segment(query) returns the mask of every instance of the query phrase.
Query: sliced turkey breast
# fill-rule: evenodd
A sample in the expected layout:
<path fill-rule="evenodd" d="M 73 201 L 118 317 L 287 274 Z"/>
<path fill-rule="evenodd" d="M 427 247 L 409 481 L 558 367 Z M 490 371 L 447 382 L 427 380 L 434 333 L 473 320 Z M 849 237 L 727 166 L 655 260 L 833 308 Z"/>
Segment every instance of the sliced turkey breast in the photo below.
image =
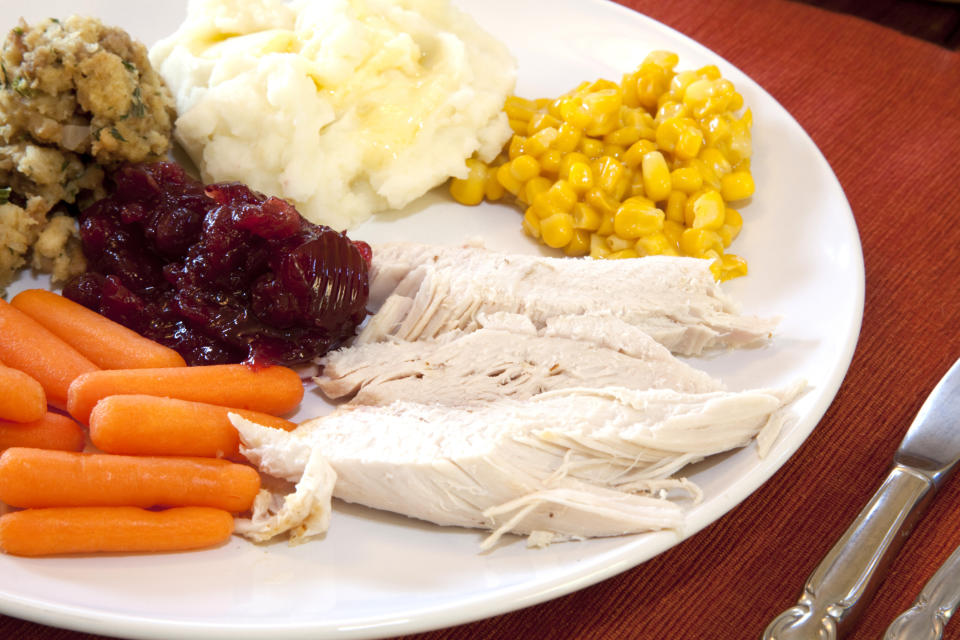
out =
<path fill-rule="evenodd" d="M 532 535 L 537 542 L 614 535 L 682 526 L 683 512 L 678 501 L 698 491 L 690 482 L 672 477 L 680 468 L 707 456 L 749 444 L 755 438 L 770 442 L 786 418 L 785 408 L 803 391 L 802 383 L 787 388 L 736 392 L 683 393 L 671 390 L 635 390 L 618 387 L 595 389 L 574 388 L 543 393 L 525 401 L 509 399 L 459 407 L 398 401 L 384 406 L 349 406 L 303 424 L 291 433 L 259 426 L 236 415 L 230 416 L 241 435 L 244 455 L 264 472 L 297 483 L 297 494 L 326 495 L 440 524 L 494 530 L 487 547 L 506 531 Z M 318 473 L 320 455 L 335 473 Z M 296 493 L 286 497 L 296 506 L 305 503 Z M 306 468 L 313 469 L 314 483 L 304 482 Z M 317 500 L 314 508 L 329 511 L 329 506 Z M 316 485 L 332 480 L 333 487 Z"/>
<path fill-rule="evenodd" d="M 707 260 L 653 255 L 642 259 L 611 261 L 504 254 L 473 246 L 460 247 L 403 243 L 387 243 L 374 246 L 371 273 L 371 305 L 379 310 L 358 336 L 358 343 L 377 342 L 391 337 L 411 341 L 434 338 L 448 331 L 476 329 L 478 313 L 510 312 L 527 316 L 538 329 L 556 316 L 611 316 L 642 329 L 673 352 L 685 355 L 696 355 L 709 348 L 742 346 L 761 343 L 770 336 L 778 321 L 739 315 L 738 307 L 715 283 Z"/>
<path fill-rule="evenodd" d="M 608 325 L 618 324 L 616 333 L 593 332 L 594 318 L 564 317 L 548 319 L 546 327 L 538 331 L 525 315 L 503 314 L 477 317 L 482 328 L 470 333 L 458 331 L 442 334 L 433 340 L 410 342 L 392 340 L 351 346 L 329 353 L 320 360 L 322 372 L 315 380 L 319 388 L 331 399 L 351 398 L 356 404 L 388 404 L 396 400 L 453 405 L 506 397 L 524 399 L 545 391 L 573 387 L 625 386 L 634 389 L 672 389 L 685 392 L 721 391 L 722 383 L 677 359 L 664 347 L 638 329 L 610 316 Z"/>

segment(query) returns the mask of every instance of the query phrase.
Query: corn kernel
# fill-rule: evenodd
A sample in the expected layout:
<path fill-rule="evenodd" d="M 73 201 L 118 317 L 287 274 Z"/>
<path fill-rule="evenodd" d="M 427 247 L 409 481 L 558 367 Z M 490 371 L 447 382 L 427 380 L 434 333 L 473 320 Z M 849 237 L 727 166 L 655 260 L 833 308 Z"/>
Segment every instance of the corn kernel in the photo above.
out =
<path fill-rule="evenodd" d="M 589 165 L 583 162 L 576 162 L 571 165 L 569 169 L 567 179 L 576 192 L 582 193 L 590 189 L 594 186 L 594 178 L 593 173 Z"/>
<path fill-rule="evenodd" d="M 508 147 L 508 158 L 511 160 L 518 156 L 526 153 L 525 149 L 526 137 L 519 135 L 515 135 L 511 137 Z"/>
<path fill-rule="evenodd" d="M 630 191 L 632 179 L 631 172 L 625 170 L 615 184 L 610 196 L 618 201 L 623 201 L 627 196 Z"/>
<path fill-rule="evenodd" d="M 733 84 L 721 78 L 711 80 L 703 78 L 691 83 L 684 94 L 683 103 L 695 117 L 702 118 L 712 114 L 723 112 L 727 110 L 734 94 Z"/>
<path fill-rule="evenodd" d="M 589 167 L 590 159 L 585 154 L 578 152 L 570 152 L 565 154 L 564 153 L 560 163 L 558 173 L 558 177 L 562 179 L 568 179 L 570 167 L 574 164 L 580 162 L 588 165 Z"/>
<path fill-rule="evenodd" d="M 663 211 L 655 207 L 653 202 L 645 198 L 635 197 L 627 200 L 618 208 L 614 217 L 614 231 L 620 237 L 632 240 L 662 230 L 665 216 Z"/>
<path fill-rule="evenodd" d="M 679 249 L 679 244 L 681 236 L 686 229 L 683 224 L 672 220 L 667 220 L 664 222 L 663 233 L 673 248 Z"/>
<path fill-rule="evenodd" d="M 645 196 L 645 192 L 643 182 L 643 176 L 641 171 L 629 170 L 629 188 L 626 193 L 627 197 Z"/>
<path fill-rule="evenodd" d="M 717 66 L 711 64 L 699 68 L 696 72 L 697 77 L 700 78 L 715 80 L 720 78 L 721 74 Z"/>
<path fill-rule="evenodd" d="M 644 188 L 647 198 L 654 201 L 662 201 L 668 197 L 672 189 L 670 173 L 663 154 L 658 151 L 651 151 L 644 155 L 641 164 Z"/>
<path fill-rule="evenodd" d="M 548 189 L 545 195 L 551 203 L 557 209 L 562 212 L 567 213 L 571 211 L 578 198 L 577 192 L 569 182 L 565 180 L 558 180 Z"/>
<path fill-rule="evenodd" d="M 715 231 L 721 227 L 724 221 L 725 210 L 726 208 L 719 192 L 709 190 L 692 200 L 692 206 L 693 220 L 688 222 L 687 226 L 698 229 L 707 229 Z"/>
<path fill-rule="evenodd" d="M 705 147 L 699 154 L 699 159 L 708 165 L 713 171 L 717 178 L 721 178 L 732 171 L 732 167 L 730 163 L 724 155 L 719 149 L 711 147 Z"/>
<path fill-rule="evenodd" d="M 615 225 L 614 226 L 615 212 L 612 213 L 601 213 L 601 223 L 595 233 L 601 236 L 606 237 L 614 233 Z"/>
<path fill-rule="evenodd" d="M 610 195 L 595 187 L 586 192 L 584 196 L 585 201 L 600 213 L 604 215 L 608 214 L 612 216 L 620 206 L 620 202 L 612 198 Z"/>
<path fill-rule="evenodd" d="M 568 122 L 564 122 L 558 128 L 558 135 L 553 144 L 554 148 L 562 152 L 568 153 L 574 151 L 577 147 L 580 141 L 582 134 L 581 130 Z"/>
<path fill-rule="evenodd" d="M 656 123 L 661 123 L 667 120 L 675 118 L 684 118 L 688 116 L 687 108 L 680 102 L 666 101 L 658 109 L 655 118 Z"/>
<path fill-rule="evenodd" d="M 671 81 L 667 96 L 672 100 L 677 101 L 681 101 L 686 89 L 690 84 L 698 79 L 696 72 L 691 70 L 686 70 L 676 73 Z"/>
<path fill-rule="evenodd" d="M 545 193 L 553 183 L 549 178 L 542 176 L 537 176 L 526 182 L 518 196 L 523 203 L 532 204 L 539 195 Z"/>
<path fill-rule="evenodd" d="M 574 233 L 572 216 L 567 213 L 557 213 L 545 219 L 540 220 L 540 234 L 545 244 L 553 248 L 562 248 L 570 242 Z"/>
<path fill-rule="evenodd" d="M 505 101 L 504 106 L 504 110 L 510 119 L 520 120 L 525 122 L 529 121 L 538 110 L 535 102 L 530 100 L 515 96 L 508 96 Z"/>
<path fill-rule="evenodd" d="M 665 216 L 666 220 L 671 220 L 678 223 L 683 224 L 685 219 L 684 213 L 687 201 L 687 196 L 683 191 L 675 190 L 668 195 L 665 211 Z"/>
<path fill-rule="evenodd" d="M 585 136 L 579 141 L 578 150 L 590 158 L 596 158 L 602 155 L 603 151 L 603 144 L 601 140 Z"/>
<path fill-rule="evenodd" d="M 622 259 L 635 258 L 639 257 L 636 251 L 631 248 L 621 250 L 614 252 L 612 252 L 605 257 L 608 259 Z"/>
<path fill-rule="evenodd" d="M 493 202 L 500 200 L 505 195 L 505 189 L 499 182 L 497 178 L 497 171 L 491 168 L 488 172 L 484 185 L 484 195 L 487 200 Z"/>
<path fill-rule="evenodd" d="M 600 228 L 602 220 L 601 214 L 595 209 L 585 202 L 577 202 L 574 206 L 571 212 L 573 219 L 573 225 L 575 229 L 594 231 Z"/>
<path fill-rule="evenodd" d="M 606 145 L 617 145 L 626 148 L 633 144 L 642 138 L 642 131 L 640 127 L 634 126 L 623 126 L 605 135 L 603 140 Z"/>
<path fill-rule="evenodd" d="M 477 205 L 484 199 L 484 184 L 486 180 L 488 170 L 485 164 L 476 158 L 470 158 L 465 161 L 469 173 L 465 179 L 455 178 L 451 180 L 449 190 L 452 197 L 459 203 L 470 206 Z"/>
<path fill-rule="evenodd" d="M 725 209 L 724 224 L 717 231 L 720 236 L 725 248 L 729 247 L 739 234 L 742 228 L 742 219 L 738 211 L 729 207 Z"/>
<path fill-rule="evenodd" d="M 726 281 L 730 279 L 747 275 L 748 269 L 746 261 L 742 258 L 734 254 L 725 254 L 713 262 L 710 267 L 712 273 L 715 279 L 719 281 Z"/>
<path fill-rule="evenodd" d="M 657 150 L 657 144 L 651 140 L 641 139 L 632 145 L 626 150 L 621 159 L 625 165 L 632 168 L 640 165 L 643 157 L 646 153 Z"/>
<path fill-rule="evenodd" d="M 519 182 L 526 182 L 539 175 L 540 165 L 538 161 L 532 156 L 527 154 L 523 154 L 515 158 L 509 163 L 511 175 Z"/>
<path fill-rule="evenodd" d="M 528 126 L 527 121 L 523 120 L 509 119 L 509 125 L 512 130 L 514 134 L 525 134 Z"/>
<path fill-rule="evenodd" d="M 664 50 L 653 50 L 644 59 L 641 64 L 654 64 L 668 70 L 672 70 L 679 62 L 679 58 L 676 53 Z"/>
<path fill-rule="evenodd" d="M 538 157 L 549 149 L 559 135 L 558 129 L 552 127 L 548 127 L 538 131 L 532 135 L 528 137 L 524 144 L 524 149 L 523 153 Z"/>
<path fill-rule="evenodd" d="M 672 117 L 661 121 L 656 130 L 656 142 L 660 150 L 675 154 L 679 158 L 684 159 L 695 158 L 698 154 L 703 141 L 703 135 L 692 119 L 680 117 Z"/>
<path fill-rule="evenodd" d="M 736 233 L 739 233 L 743 225 L 743 220 L 741 215 L 738 210 L 726 206 L 724 220 L 724 224 L 730 226 L 736 230 Z"/>
<path fill-rule="evenodd" d="M 721 254 L 723 250 L 722 242 L 719 236 L 715 231 L 699 228 L 690 228 L 683 231 L 679 240 L 679 246 L 681 253 L 688 256 L 700 258 L 709 257 L 715 257 Z"/>
<path fill-rule="evenodd" d="M 671 78 L 671 71 L 655 63 L 642 63 L 636 75 L 634 93 L 637 104 L 648 110 L 652 110 L 656 108 L 659 97 L 668 89 Z"/>
<path fill-rule="evenodd" d="M 728 105 L 728 109 L 731 111 L 737 111 L 742 108 L 744 103 L 742 95 L 738 92 L 734 92 L 734 93 Z"/>
<path fill-rule="evenodd" d="M 610 252 L 606 245 L 605 238 L 597 233 L 592 233 L 590 239 L 590 250 L 589 255 L 593 258 L 597 259 L 604 258 L 610 254 Z"/>
<path fill-rule="evenodd" d="M 581 99 L 569 96 L 564 96 L 556 101 L 557 116 L 566 122 L 581 130 L 592 123 L 592 117 L 589 111 L 585 108 Z"/>
<path fill-rule="evenodd" d="M 559 169 L 564 156 L 563 152 L 556 149 L 549 149 L 539 156 L 540 168 L 540 174 L 554 178 L 558 176 Z"/>
<path fill-rule="evenodd" d="M 546 128 L 551 128 L 556 129 L 560 127 L 563 122 L 549 113 L 535 113 L 529 120 L 526 134 L 531 136 L 536 133 Z"/>
<path fill-rule="evenodd" d="M 733 128 L 732 128 L 729 117 L 721 114 L 717 114 L 701 120 L 701 128 L 704 134 L 705 141 L 708 146 L 713 146 L 728 145 L 731 138 Z"/>
<path fill-rule="evenodd" d="M 522 222 L 522 229 L 526 234 L 535 239 L 540 239 L 540 219 L 532 207 L 525 211 Z"/>
<path fill-rule="evenodd" d="M 676 255 L 677 251 L 671 244 L 666 235 L 662 231 L 640 237 L 634 244 L 634 249 L 640 256 L 659 255 Z"/>
<path fill-rule="evenodd" d="M 619 160 L 624 155 L 625 151 L 624 147 L 616 144 L 610 144 L 604 143 L 603 148 L 602 155 L 611 157 Z"/>
<path fill-rule="evenodd" d="M 721 193 L 725 201 L 734 201 L 744 199 L 753 195 L 755 186 L 751 174 L 747 171 L 737 171 L 724 175 L 721 179 Z"/>
<path fill-rule="evenodd" d="M 596 176 L 596 183 L 599 188 L 607 193 L 612 194 L 615 192 L 617 183 L 624 174 L 625 168 L 623 164 L 614 158 L 607 156 L 602 156 L 599 162 L 599 169 Z"/>
<path fill-rule="evenodd" d="M 622 95 L 617 85 L 610 86 L 598 85 L 595 83 L 596 89 L 583 97 L 583 104 L 592 117 L 594 121 L 606 117 L 613 115 L 619 115 L 619 110 L 622 103 Z"/>
<path fill-rule="evenodd" d="M 582 229 L 574 229 L 572 237 L 569 243 L 563 249 L 565 255 L 573 257 L 583 256 L 589 254 L 590 250 L 590 239 L 591 235 L 590 231 Z"/>
<path fill-rule="evenodd" d="M 497 170 L 496 175 L 497 179 L 501 186 L 514 195 L 517 195 L 522 187 L 522 183 L 515 178 L 513 176 L 510 170 L 510 164 L 502 164 Z"/>
<path fill-rule="evenodd" d="M 630 248 L 632 248 L 635 240 L 623 238 L 615 234 L 613 234 L 606 237 L 606 243 L 611 252 L 615 252 Z"/>
<path fill-rule="evenodd" d="M 701 189 L 703 185 L 703 180 L 699 172 L 694 167 L 680 167 L 675 169 L 671 173 L 671 183 L 673 188 L 683 192 L 688 195 Z"/>
<path fill-rule="evenodd" d="M 685 167 L 694 169 L 699 174 L 703 188 L 711 188 L 719 191 L 721 187 L 720 179 L 711 165 L 699 158 L 686 159 Z"/>

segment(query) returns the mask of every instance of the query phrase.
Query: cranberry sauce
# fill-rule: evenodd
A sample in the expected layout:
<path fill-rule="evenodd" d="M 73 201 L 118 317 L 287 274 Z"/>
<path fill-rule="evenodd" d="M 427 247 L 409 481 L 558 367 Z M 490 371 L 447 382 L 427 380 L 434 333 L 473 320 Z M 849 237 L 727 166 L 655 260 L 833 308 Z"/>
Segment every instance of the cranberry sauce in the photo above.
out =
<path fill-rule="evenodd" d="M 191 364 L 246 362 L 258 365 L 303 363 L 345 342 L 367 314 L 369 245 L 351 242 L 346 235 L 304 220 L 292 205 L 278 198 L 267 198 L 236 182 L 203 186 L 173 163 L 126 166 L 114 173 L 115 191 L 82 212 L 79 231 L 89 270 L 68 284 L 63 295 L 179 352 Z"/>

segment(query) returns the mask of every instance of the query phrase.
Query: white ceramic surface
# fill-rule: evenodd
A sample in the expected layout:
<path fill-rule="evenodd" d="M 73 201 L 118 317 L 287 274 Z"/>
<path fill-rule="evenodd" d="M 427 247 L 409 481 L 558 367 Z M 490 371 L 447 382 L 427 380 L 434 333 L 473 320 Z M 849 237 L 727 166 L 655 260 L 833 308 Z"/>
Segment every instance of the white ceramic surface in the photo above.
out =
<path fill-rule="evenodd" d="M 731 389 L 780 384 L 804 377 L 813 389 L 796 404 L 799 420 L 782 434 L 768 457 L 760 460 L 752 447 L 699 464 L 691 477 L 705 490 L 705 500 L 689 511 L 686 530 L 554 545 L 544 550 L 528 550 L 520 539 L 510 538 L 490 554 L 477 552 L 483 532 L 436 527 L 397 516 L 338 503 L 327 539 L 294 548 L 284 543 L 256 546 L 238 538 L 218 549 L 182 554 L 31 559 L 0 556 L 0 612 L 56 626 L 129 638 L 354 638 L 381 637 L 453 625 L 544 601 L 600 581 L 659 554 L 722 516 L 775 473 L 812 431 L 832 400 L 846 372 L 858 336 L 863 306 L 863 262 L 856 226 L 841 188 L 824 158 L 794 119 L 753 81 L 699 44 L 648 18 L 601 0 L 555 0 L 545 15 L 542 3 L 491 0 L 462 3 L 483 26 L 506 42 L 519 62 L 518 94 L 530 97 L 556 95 L 589 78 L 618 78 L 635 67 L 651 49 L 665 48 L 680 54 L 680 69 L 715 63 L 736 85 L 754 111 L 754 172 L 758 194 L 742 210 L 746 225 L 733 250 L 749 259 L 750 275 L 724 285 L 748 313 L 783 316 L 779 332 L 768 347 L 718 355 L 695 363 L 725 380 Z M 350 234 L 369 241 L 389 238 L 451 243 L 481 235 L 490 247 L 530 252 L 539 250 L 520 233 L 518 212 L 503 206 L 460 207 L 438 189 L 401 213 L 382 216 Z M 114 0 L 37 0 L 17 5 L 28 20 L 83 12 L 123 27 L 149 44 L 177 28 L 185 9 L 178 3 L 159 4 Z M 320 397 L 309 392 L 302 416 L 326 410 Z M 24 276 L 12 291 L 41 282 Z M 7 11 L 0 28 L 11 28 L 14 14 Z"/>

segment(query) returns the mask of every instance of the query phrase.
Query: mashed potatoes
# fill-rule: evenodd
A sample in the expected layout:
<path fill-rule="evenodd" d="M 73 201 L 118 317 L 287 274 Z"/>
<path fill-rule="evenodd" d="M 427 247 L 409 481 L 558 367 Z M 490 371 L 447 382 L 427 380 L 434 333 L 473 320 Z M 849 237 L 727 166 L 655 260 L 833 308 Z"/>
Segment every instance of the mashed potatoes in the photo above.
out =
<path fill-rule="evenodd" d="M 205 181 L 239 180 L 262 192 L 292 200 L 306 219 L 340 229 L 352 227 L 376 211 L 402 207 L 451 176 L 466 176 L 465 159 L 475 153 L 490 160 L 512 133 L 501 108 L 515 81 L 516 65 L 505 47 L 445 0 L 301 0 L 289 3 L 278 0 L 192 0 L 182 28 L 150 50 L 151 59 L 174 92 L 179 114 L 174 134 L 200 168 Z"/>

